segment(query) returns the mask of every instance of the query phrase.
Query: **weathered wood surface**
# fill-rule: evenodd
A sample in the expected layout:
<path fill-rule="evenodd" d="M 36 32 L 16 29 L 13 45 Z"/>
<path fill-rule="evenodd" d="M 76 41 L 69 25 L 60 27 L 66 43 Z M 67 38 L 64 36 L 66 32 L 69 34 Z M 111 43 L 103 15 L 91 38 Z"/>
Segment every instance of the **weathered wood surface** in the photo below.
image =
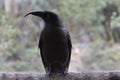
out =
<path fill-rule="evenodd" d="M 32 72 L 34 73 L 30 72 L 0 72 L 0 80 L 120 80 L 120 72 L 88 72 L 74 73 L 70 73 L 66 76 L 64 77 L 60 75 L 54 75 L 53 77 L 49 78 L 48 75 L 38 73 Z"/>

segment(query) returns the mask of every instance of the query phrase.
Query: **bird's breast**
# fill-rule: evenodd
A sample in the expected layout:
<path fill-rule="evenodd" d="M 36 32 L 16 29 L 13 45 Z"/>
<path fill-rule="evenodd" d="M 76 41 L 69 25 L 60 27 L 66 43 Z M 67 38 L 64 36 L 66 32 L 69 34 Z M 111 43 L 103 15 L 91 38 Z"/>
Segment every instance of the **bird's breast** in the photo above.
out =
<path fill-rule="evenodd" d="M 47 59 L 51 59 L 48 61 L 57 60 L 55 61 L 60 60 L 61 60 L 65 61 L 67 56 L 68 56 L 68 50 L 67 43 L 66 34 L 65 36 L 64 31 L 60 30 L 52 30 L 48 31 L 43 31 L 46 33 L 41 34 L 44 36 L 42 37 L 43 43 L 44 55 L 45 55 L 49 58 Z"/>

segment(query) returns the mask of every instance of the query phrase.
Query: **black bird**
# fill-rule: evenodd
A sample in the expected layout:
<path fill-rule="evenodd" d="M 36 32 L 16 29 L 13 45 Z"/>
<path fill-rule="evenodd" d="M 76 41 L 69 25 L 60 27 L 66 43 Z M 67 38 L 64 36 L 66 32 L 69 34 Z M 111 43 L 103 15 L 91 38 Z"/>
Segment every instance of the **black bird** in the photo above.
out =
<path fill-rule="evenodd" d="M 26 16 L 30 14 L 40 17 L 44 20 L 45 24 L 45 26 L 41 33 L 38 47 L 40 48 L 40 51 L 43 63 L 46 73 L 50 74 L 49 75 L 49 76 L 53 74 L 59 73 L 65 75 L 68 71 L 71 55 L 71 47 L 72 49 L 71 39 L 69 34 L 65 27 L 64 27 L 62 22 L 60 18 L 56 13 L 49 11 L 37 11 L 35 12 L 31 12 L 25 15 Z"/>

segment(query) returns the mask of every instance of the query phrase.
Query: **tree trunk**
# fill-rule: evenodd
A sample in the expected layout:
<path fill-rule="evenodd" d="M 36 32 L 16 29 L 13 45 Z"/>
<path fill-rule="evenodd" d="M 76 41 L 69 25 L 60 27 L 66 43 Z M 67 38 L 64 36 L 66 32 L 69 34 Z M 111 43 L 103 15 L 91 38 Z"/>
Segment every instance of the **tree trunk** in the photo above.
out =
<path fill-rule="evenodd" d="M 11 4 L 12 0 L 4 0 L 4 4 L 5 12 L 8 13 L 11 11 Z"/>
<path fill-rule="evenodd" d="M 108 41 L 111 41 L 109 42 L 114 43 L 114 38 L 112 32 L 112 30 L 110 26 L 110 20 L 106 19 L 103 23 L 107 37 Z"/>
<path fill-rule="evenodd" d="M 13 12 L 14 10 L 14 15 L 17 16 L 19 12 L 19 0 L 14 0 L 13 9 L 14 9 Z"/>

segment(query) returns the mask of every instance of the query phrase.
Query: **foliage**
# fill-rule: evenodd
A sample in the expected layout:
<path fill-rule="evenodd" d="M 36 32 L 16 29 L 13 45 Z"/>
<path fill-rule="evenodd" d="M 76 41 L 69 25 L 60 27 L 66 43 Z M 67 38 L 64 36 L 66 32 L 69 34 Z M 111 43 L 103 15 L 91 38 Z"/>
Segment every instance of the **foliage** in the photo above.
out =
<path fill-rule="evenodd" d="M 88 66 L 88 69 L 95 69 L 97 64 L 94 64 L 101 61 L 103 65 L 100 65 L 100 68 L 96 67 L 99 69 L 103 69 L 107 67 L 104 66 L 107 62 L 104 63 L 103 59 L 104 60 L 108 59 L 108 57 L 111 58 L 109 62 L 114 63 L 116 59 L 119 63 L 119 51 L 115 51 L 115 55 L 111 54 L 109 56 L 105 55 L 110 53 L 105 51 L 104 50 L 99 48 L 98 51 L 99 52 L 95 52 L 93 51 L 97 49 L 96 48 L 100 46 L 100 45 L 105 46 L 103 45 L 108 43 L 104 40 L 105 34 L 105 30 L 101 22 L 104 20 L 104 16 L 103 16 L 101 11 L 108 3 L 112 3 L 116 4 L 120 12 L 120 0 L 31 0 L 33 1 L 27 0 L 17 0 L 19 1 L 17 6 L 18 8 L 18 15 L 15 15 L 15 11 L 13 8 L 15 7 L 11 7 L 11 12 L 7 13 L 4 8 L 4 1 L 6 0 L 0 0 L 0 11 L 1 9 L 0 16 L 0 64 L 3 65 L 0 69 L 0 70 L 17 71 L 28 71 L 33 69 L 33 71 L 42 70 L 40 66 L 41 66 L 41 62 L 39 62 L 40 58 L 39 54 L 39 50 L 37 49 L 39 37 L 41 29 L 39 26 L 39 21 L 41 21 L 42 20 L 36 17 L 30 16 L 29 16 L 25 19 L 24 20 L 24 15 L 29 12 L 39 10 L 48 10 L 53 11 L 59 14 L 62 18 L 63 22 L 68 29 L 71 35 L 72 39 L 73 45 L 77 44 L 84 45 L 85 48 L 89 46 L 93 53 L 88 52 L 85 52 L 91 55 L 86 54 L 84 58 L 89 60 L 83 60 L 84 64 L 81 66 Z M 111 24 L 113 29 L 116 26 L 120 27 L 119 26 L 119 21 L 120 21 L 119 17 L 115 18 L 113 14 Z M 17 54 L 20 58 L 20 60 L 16 61 L 14 59 L 7 61 L 12 55 Z M 94 63 L 93 62 L 91 66 L 85 65 L 90 61 L 96 61 L 95 63 Z M 102 56 L 100 60 L 98 62 L 96 60 L 100 57 L 95 57 L 98 56 Z M 91 48 L 92 47 L 88 45 L 91 44 L 93 45 L 95 49 Z M 93 60 L 90 59 L 93 54 L 94 52 L 94 54 L 94 59 L 92 58 Z M 106 51 L 109 51 L 110 47 L 107 47 Z M 105 52 L 104 53 L 103 55 L 101 51 Z M 97 44 L 98 42 L 99 44 L 98 46 Z"/>

